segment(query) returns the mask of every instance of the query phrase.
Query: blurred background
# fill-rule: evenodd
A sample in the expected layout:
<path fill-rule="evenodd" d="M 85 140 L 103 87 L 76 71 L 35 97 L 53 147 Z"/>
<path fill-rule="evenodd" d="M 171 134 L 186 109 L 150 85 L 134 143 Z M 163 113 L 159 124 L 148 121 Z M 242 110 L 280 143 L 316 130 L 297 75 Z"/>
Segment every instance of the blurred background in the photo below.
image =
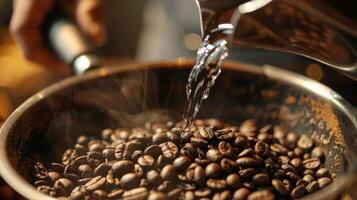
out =
<path fill-rule="evenodd" d="M 179 57 L 185 57 L 194 58 L 201 39 L 200 35 L 199 16 L 193 0 L 137 0 L 133 1 L 127 0 L 105 0 L 109 39 L 106 45 L 98 50 L 106 64 L 115 64 L 116 67 L 133 62 L 149 62 L 175 59 Z M 11 15 L 11 0 L 0 0 L 0 125 L 16 107 L 33 94 L 50 84 L 66 78 L 43 67 L 26 61 L 8 33 L 8 25 Z M 275 65 L 302 74 L 329 86 L 339 93 L 351 103 L 357 107 L 357 83 L 334 71 L 314 61 L 298 56 L 261 50 L 243 49 L 236 47 L 230 54 L 229 59 L 246 63 Z M 16 193 L 0 179 L 0 199 L 21 199 Z"/>

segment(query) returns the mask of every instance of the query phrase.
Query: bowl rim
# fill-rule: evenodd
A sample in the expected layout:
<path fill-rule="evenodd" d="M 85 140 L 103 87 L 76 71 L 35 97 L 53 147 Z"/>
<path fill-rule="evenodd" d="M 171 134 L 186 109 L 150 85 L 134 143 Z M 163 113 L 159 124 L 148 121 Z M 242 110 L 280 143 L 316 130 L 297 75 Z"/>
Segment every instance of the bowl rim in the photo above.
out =
<path fill-rule="evenodd" d="M 29 199 L 36 199 L 51 200 L 55 199 L 37 191 L 35 187 L 28 182 L 12 167 L 8 158 L 6 149 L 8 136 L 14 126 L 23 113 L 34 105 L 38 103 L 43 99 L 61 90 L 72 86 L 82 82 L 119 73 L 147 69 L 155 69 L 175 67 L 178 68 L 186 68 L 194 63 L 193 59 L 180 59 L 170 61 L 143 63 L 126 64 L 119 67 L 105 67 L 77 76 L 71 76 L 49 86 L 36 93 L 16 108 L 8 118 L 0 129 L 0 174 L 5 181 L 14 189 L 23 196 Z M 351 121 L 357 130 L 357 112 L 355 108 L 334 91 L 321 83 L 299 74 L 269 65 L 262 65 L 260 68 L 258 65 L 244 64 L 236 62 L 224 61 L 223 68 L 230 68 L 237 69 L 254 74 L 260 74 L 272 79 L 303 88 L 325 99 L 330 101 L 344 112 Z M 335 183 L 322 190 L 328 193 L 332 194 L 335 192 L 342 191 L 352 176 L 343 176 L 336 179 Z M 319 191 L 303 198 L 312 198 L 324 193 Z"/>

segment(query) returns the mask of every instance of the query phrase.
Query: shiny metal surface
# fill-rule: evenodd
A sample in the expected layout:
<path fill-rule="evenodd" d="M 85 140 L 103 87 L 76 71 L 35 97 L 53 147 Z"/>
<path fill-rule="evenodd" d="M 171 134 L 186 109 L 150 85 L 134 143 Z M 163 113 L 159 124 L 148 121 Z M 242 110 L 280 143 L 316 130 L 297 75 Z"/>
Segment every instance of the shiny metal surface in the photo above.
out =
<path fill-rule="evenodd" d="M 338 71 L 356 80 L 357 80 L 357 61 L 356 46 L 357 28 L 356 22 L 344 17 L 344 13 L 337 12 L 333 7 L 329 6 L 328 1 L 316 1 L 266 0 L 196 0 L 201 14 L 201 28 L 203 36 L 210 34 L 211 30 L 221 29 L 219 27 L 223 25 L 227 28 L 227 24 L 234 28 L 230 31 L 226 31 L 214 34 L 217 40 L 223 37 L 228 38 L 232 45 L 238 45 L 242 47 L 257 48 L 287 52 L 302 55 L 313 59 L 332 67 Z"/>
<path fill-rule="evenodd" d="M 28 199 L 52 199 L 40 193 L 29 183 L 31 179 L 30 170 L 34 161 L 33 156 L 45 159 L 59 159 L 59 154 L 74 142 L 75 138 L 84 133 L 91 136 L 98 135 L 103 128 L 136 126 L 147 119 L 151 119 L 152 115 L 147 115 L 142 119 L 142 113 L 160 114 L 159 119 L 163 117 L 180 120 L 184 105 L 185 81 L 192 66 L 193 61 L 179 60 L 173 62 L 131 65 L 118 68 L 105 68 L 90 72 L 82 76 L 68 78 L 41 91 L 29 99 L 12 113 L 0 130 L 0 173 L 6 182 Z M 216 84 L 212 89 L 210 96 L 203 106 L 199 117 L 218 117 L 227 122 L 238 123 L 244 119 L 253 117 L 262 123 L 280 123 L 284 129 L 298 133 L 310 134 L 324 150 L 327 156 L 326 166 L 332 171 L 337 173 L 337 181 L 326 188 L 305 198 L 317 200 L 338 199 L 355 178 L 357 158 L 357 118 L 356 109 L 349 104 L 339 95 L 325 86 L 317 82 L 296 74 L 269 66 L 260 67 L 236 63 L 226 62 L 223 66 L 223 71 Z"/>

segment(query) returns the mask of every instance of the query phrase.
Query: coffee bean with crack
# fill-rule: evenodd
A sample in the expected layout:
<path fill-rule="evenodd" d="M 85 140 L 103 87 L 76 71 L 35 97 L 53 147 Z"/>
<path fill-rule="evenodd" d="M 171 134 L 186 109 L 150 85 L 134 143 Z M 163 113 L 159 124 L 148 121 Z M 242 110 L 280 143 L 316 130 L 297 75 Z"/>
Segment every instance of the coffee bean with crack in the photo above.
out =
<path fill-rule="evenodd" d="M 142 155 L 144 156 L 140 156 L 137 161 L 137 162 L 144 170 L 148 170 L 154 167 L 155 161 L 155 160 L 152 156 L 148 155 Z"/>
<path fill-rule="evenodd" d="M 170 142 L 165 142 L 167 143 L 163 143 L 159 146 L 161 146 L 161 150 L 164 156 L 170 160 L 174 160 L 178 155 L 179 154 L 179 150 L 177 146 L 174 143 Z"/>
<path fill-rule="evenodd" d="M 187 169 L 192 162 L 190 158 L 186 156 L 181 156 L 177 158 L 173 161 L 174 168 L 175 166 L 176 171 L 181 172 Z"/>
<path fill-rule="evenodd" d="M 87 191 L 94 191 L 94 190 L 102 188 L 105 184 L 106 182 L 106 178 L 101 176 L 97 176 L 93 178 L 90 181 L 85 184 L 85 187 Z"/>
<path fill-rule="evenodd" d="M 120 180 L 120 185 L 123 189 L 128 190 L 138 187 L 140 183 L 140 179 L 141 180 L 139 176 L 138 176 L 134 173 L 128 173 L 124 175 L 123 175 Z"/>

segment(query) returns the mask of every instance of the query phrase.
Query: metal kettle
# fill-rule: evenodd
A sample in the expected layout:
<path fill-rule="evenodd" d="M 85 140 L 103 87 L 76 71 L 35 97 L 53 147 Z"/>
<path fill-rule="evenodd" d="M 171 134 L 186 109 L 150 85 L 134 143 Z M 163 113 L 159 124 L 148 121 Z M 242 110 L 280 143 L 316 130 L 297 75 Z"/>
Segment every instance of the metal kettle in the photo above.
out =
<path fill-rule="evenodd" d="M 315 0 L 317 1 L 303 0 L 296 1 L 288 0 L 196 0 L 200 12 L 202 37 L 205 38 L 208 34 L 212 42 L 219 39 L 223 39 L 227 40 L 230 46 L 237 45 L 241 47 L 258 48 L 292 53 L 311 58 L 333 68 L 357 81 L 357 56 L 356 49 L 357 23 L 353 18 L 353 9 L 347 6 L 349 2 L 351 7 L 354 2 L 347 0 L 339 3 L 346 6 L 343 12 L 337 9 L 334 1 L 326 0 Z"/>

